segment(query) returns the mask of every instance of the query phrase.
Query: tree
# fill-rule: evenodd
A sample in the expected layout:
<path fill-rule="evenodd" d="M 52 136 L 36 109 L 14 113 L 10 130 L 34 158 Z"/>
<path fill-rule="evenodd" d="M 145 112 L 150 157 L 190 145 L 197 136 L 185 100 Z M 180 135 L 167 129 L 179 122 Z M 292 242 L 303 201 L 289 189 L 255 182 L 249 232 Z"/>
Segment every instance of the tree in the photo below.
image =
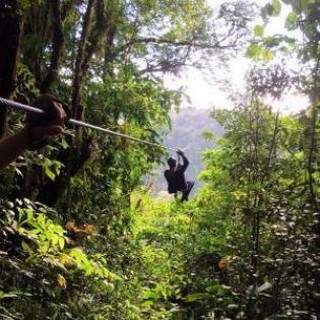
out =
<path fill-rule="evenodd" d="M 3 45 L 3 48 L 0 52 L 0 96 L 10 98 L 15 90 L 15 80 L 17 64 L 17 59 L 19 47 L 20 33 L 21 26 L 20 25 L 20 18 L 18 10 L 18 1 L 3 1 L 0 5 L 0 10 L 2 13 L 0 20 L 0 40 Z M 6 130 L 6 123 L 7 121 L 6 110 L 2 105 L 0 108 L 0 138 L 2 138 Z"/>
<path fill-rule="evenodd" d="M 71 103 L 72 114 L 75 119 L 90 118 L 92 108 L 91 95 L 87 93 L 89 87 L 93 88 L 97 84 L 116 97 L 120 93 L 108 88 L 115 82 L 123 82 L 124 88 L 130 87 L 130 81 L 152 82 L 161 89 L 161 80 L 155 76 L 158 72 L 177 72 L 187 64 L 199 65 L 194 56 L 207 56 L 213 53 L 219 55 L 224 51 L 238 48 L 247 33 L 247 27 L 250 15 L 248 6 L 242 1 L 224 4 L 214 13 L 203 0 L 192 2 L 181 1 L 173 3 L 166 1 L 135 1 L 129 2 L 94 0 L 89 2 L 77 1 L 41 1 L 37 3 L 26 1 L 21 3 L 18 9 L 23 10 L 25 14 L 17 17 L 24 27 L 18 35 L 21 39 L 20 53 L 21 65 L 19 73 L 27 73 L 34 79 L 35 89 L 26 88 L 20 83 L 18 90 L 19 98 L 28 102 L 39 92 L 54 92 Z M 62 164 L 54 179 L 41 179 L 41 165 L 34 165 L 28 179 L 20 181 L 20 188 L 26 196 L 36 194 L 34 188 L 39 189 L 39 200 L 50 205 L 55 204 L 63 195 L 70 183 L 70 179 L 80 171 L 90 156 L 94 137 L 89 137 L 78 128 L 76 138 L 67 138 L 68 147 L 55 153 L 54 158 Z M 110 122 L 105 124 L 117 127 L 116 122 L 126 106 L 111 109 L 103 102 L 105 110 L 114 112 L 114 117 L 109 117 Z M 161 114 L 162 105 L 166 105 L 170 95 L 169 91 L 157 97 L 162 102 L 158 105 Z M 156 125 L 156 108 L 150 108 L 150 115 Z M 96 118 L 97 123 L 102 123 L 103 119 Z M 44 181 L 35 185 L 31 181 Z M 130 106 L 130 100 L 125 100 L 125 104 Z M 70 92 L 70 82 L 73 86 Z"/>
<path fill-rule="evenodd" d="M 162 151 L 87 131 L 67 127 L 65 136 L 38 153 L 27 152 L 1 174 L 1 190 L 5 190 L 1 202 L 0 262 L 6 271 L 1 274 L 0 309 L 8 318 L 66 318 L 88 319 L 92 318 L 125 319 L 143 318 L 143 312 L 137 306 L 141 305 L 142 282 L 137 282 L 135 272 L 143 273 L 139 264 L 140 247 L 132 240 L 132 214 L 129 209 L 132 191 L 139 185 L 144 174 L 161 159 Z M 169 126 L 169 112 L 172 107 L 179 105 L 180 93 L 165 88 L 159 75 L 165 72 L 177 72 L 187 65 L 200 66 L 195 58 L 224 55 L 240 47 L 246 35 L 251 15 L 245 1 L 224 4 L 215 11 L 211 11 L 205 1 L 158 1 L 78 0 L 58 1 L 41 0 L 37 1 L 2 2 L 0 39 L 8 44 L 11 31 L 14 36 L 11 51 L 0 50 L 0 93 L 28 103 L 41 93 L 49 92 L 59 96 L 70 105 L 73 117 L 88 121 L 156 143 L 161 141 L 161 131 Z M 2 128 L 7 121 L 15 124 L 14 129 L 22 125 L 22 116 L 13 112 L 0 118 Z M 11 22 L 15 28 L 2 28 L 3 24 Z M 20 201 L 15 199 L 23 197 L 32 199 Z M 51 207 L 40 206 L 39 201 Z M 126 280 L 122 283 L 118 276 Z"/>

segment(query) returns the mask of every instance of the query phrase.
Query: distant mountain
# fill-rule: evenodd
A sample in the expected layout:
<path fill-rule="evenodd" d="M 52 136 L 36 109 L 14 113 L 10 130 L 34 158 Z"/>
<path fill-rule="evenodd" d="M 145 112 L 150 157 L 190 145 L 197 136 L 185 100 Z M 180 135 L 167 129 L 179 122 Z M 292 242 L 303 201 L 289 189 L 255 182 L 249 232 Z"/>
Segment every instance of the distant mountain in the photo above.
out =
<path fill-rule="evenodd" d="M 165 139 L 165 145 L 171 147 L 176 147 L 182 149 L 185 153 L 190 161 L 190 165 L 186 173 L 187 179 L 196 180 L 197 176 L 201 171 L 203 167 L 202 164 L 202 152 L 206 149 L 215 147 L 213 142 L 206 141 L 203 137 L 203 133 L 207 131 L 212 132 L 216 135 L 221 136 L 223 133 L 223 129 L 215 120 L 210 117 L 210 110 L 197 109 L 195 108 L 189 107 L 181 109 L 179 113 L 174 113 L 171 115 L 172 125 L 172 130 Z M 166 181 L 163 176 L 163 172 L 166 167 L 165 165 L 154 171 L 158 173 L 153 178 L 147 179 L 152 182 L 152 188 L 155 194 L 156 194 L 167 189 Z M 200 186 L 199 182 L 197 180 L 195 190 Z M 173 151 L 170 156 L 176 156 Z"/>

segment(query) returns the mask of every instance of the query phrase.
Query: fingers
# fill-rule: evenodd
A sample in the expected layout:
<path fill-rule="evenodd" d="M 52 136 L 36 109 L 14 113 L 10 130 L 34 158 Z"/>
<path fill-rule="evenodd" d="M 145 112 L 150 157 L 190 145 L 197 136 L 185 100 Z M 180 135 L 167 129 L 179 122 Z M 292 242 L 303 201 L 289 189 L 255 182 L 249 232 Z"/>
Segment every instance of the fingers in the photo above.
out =
<path fill-rule="evenodd" d="M 44 129 L 44 134 L 48 136 L 54 136 L 59 134 L 62 133 L 63 129 L 61 126 L 51 126 L 44 128 L 45 130 Z"/>
<path fill-rule="evenodd" d="M 67 115 L 61 103 L 59 103 L 55 101 L 53 101 L 53 107 L 55 111 L 56 116 L 54 122 L 53 120 L 52 125 L 56 125 L 59 126 L 63 125 L 67 117 Z"/>
<path fill-rule="evenodd" d="M 50 95 L 42 95 L 35 101 L 33 105 L 38 108 L 44 111 L 44 114 L 39 115 L 30 113 L 27 116 L 29 131 L 29 137 L 31 140 L 31 145 L 30 150 L 36 150 L 44 146 L 48 143 L 48 138 L 52 136 L 58 136 L 62 131 L 62 127 L 70 115 L 67 106 L 61 101 Z"/>
<path fill-rule="evenodd" d="M 61 133 L 63 129 L 61 128 L 63 127 L 55 125 L 51 125 L 46 127 L 41 127 L 33 128 L 32 133 L 32 139 L 36 140 L 34 141 L 39 141 L 44 140 L 49 137 L 51 136 L 55 136 Z"/>
<path fill-rule="evenodd" d="M 66 105 L 61 101 L 60 101 L 53 96 L 45 94 L 40 97 L 34 101 L 33 106 L 39 108 L 44 111 L 44 114 L 38 115 L 40 114 L 35 114 L 31 113 L 27 115 L 27 119 L 29 124 L 33 127 L 40 126 L 44 126 L 56 125 L 58 126 L 63 125 L 67 118 L 68 109 Z"/>
<path fill-rule="evenodd" d="M 177 150 L 177 154 L 179 155 L 183 155 L 184 154 L 183 151 L 179 150 Z"/>

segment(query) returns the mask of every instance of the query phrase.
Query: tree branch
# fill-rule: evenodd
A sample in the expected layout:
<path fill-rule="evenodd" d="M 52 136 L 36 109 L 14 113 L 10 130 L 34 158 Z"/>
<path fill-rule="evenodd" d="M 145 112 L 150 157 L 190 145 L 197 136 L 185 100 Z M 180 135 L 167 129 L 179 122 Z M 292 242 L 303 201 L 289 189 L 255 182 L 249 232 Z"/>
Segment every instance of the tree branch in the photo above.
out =
<path fill-rule="evenodd" d="M 57 77 L 59 65 L 60 60 L 62 55 L 64 43 L 64 38 L 62 25 L 61 12 L 61 5 L 60 0 L 51 0 L 50 2 L 52 13 L 53 31 L 52 50 L 51 63 L 47 75 L 40 86 L 40 90 L 42 93 L 46 93 Z"/>
<path fill-rule="evenodd" d="M 84 56 L 83 61 L 81 65 L 81 72 L 84 73 L 88 70 L 89 64 L 90 61 L 100 42 L 105 32 L 106 26 L 106 18 L 104 12 L 104 4 L 103 0 L 97 0 L 96 3 L 96 11 L 95 9 L 96 17 L 96 24 L 89 41 L 88 41 L 90 45 L 88 46 Z"/>
<path fill-rule="evenodd" d="M 185 46 L 202 49 L 224 49 L 232 47 L 234 47 L 234 44 L 225 45 L 221 45 L 221 41 L 218 41 L 214 44 L 196 42 L 195 40 L 177 41 L 173 41 L 169 39 L 161 38 L 149 37 L 144 38 L 134 39 L 121 46 L 119 50 L 120 51 L 122 51 L 128 47 L 137 44 L 153 44 L 157 45 L 166 44 L 173 46 L 179 47 L 180 46 Z"/>
<path fill-rule="evenodd" d="M 89 0 L 84 17 L 82 31 L 80 41 L 78 47 L 78 52 L 75 65 L 74 74 L 73 86 L 72 99 L 72 116 L 78 119 L 80 115 L 78 114 L 80 101 L 80 93 L 82 78 L 82 68 L 84 53 L 90 29 L 91 19 L 92 10 L 95 2 L 95 0 Z"/>

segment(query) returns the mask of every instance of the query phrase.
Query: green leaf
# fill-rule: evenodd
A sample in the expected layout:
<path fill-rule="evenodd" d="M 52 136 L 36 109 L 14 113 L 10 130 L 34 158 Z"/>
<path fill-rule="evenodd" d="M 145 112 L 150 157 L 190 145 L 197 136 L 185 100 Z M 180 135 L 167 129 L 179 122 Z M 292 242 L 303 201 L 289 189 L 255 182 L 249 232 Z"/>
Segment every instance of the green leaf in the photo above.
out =
<path fill-rule="evenodd" d="M 195 293 L 188 295 L 183 299 L 187 302 L 195 302 L 200 300 L 204 300 L 210 298 L 210 295 L 207 293 Z"/>
<path fill-rule="evenodd" d="M 260 53 L 260 49 L 259 45 L 255 44 L 251 44 L 247 49 L 246 54 L 246 56 L 250 58 L 254 58 L 258 56 Z"/>
<path fill-rule="evenodd" d="M 273 0 L 272 3 L 273 12 L 272 15 L 274 16 L 278 16 L 280 14 L 281 10 L 281 4 L 280 0 Z"/>
<path fill-rule="evenodd" d="M 246 56 L 254 60 L 259 61 L 270 61 L 273 59 L 273 55 L 271 51 L 264 48 L 265 47 L 260 46 L 257 44 L 253 43 L 248 47 L 246 52 Z"/>
<path fill-rule="evenodd" d="M 280 0 L 274 0 L 270 3 L 268 3 L 262 8 L 261 13 L 262 17 L 265 18 L 269 16 L 277 16 L 280 14 L 281 10 L 281 4 Z"/>
<path fill-rule="evenodd" d="M 294 30 L 297 26 L 298 16 L 295 12 L 290 12 L 287 17 L 286 19 L 285 26 L 286 28 L 290 30 Z"/>
<path fill-rule="evenodd" d="M 63 137 L 61 140 L 61 145 L 63 149 L 67 149 L 69 146 L 69 145 L 65 138 Z"/>
<path fill-rule="evenodd" d="M 202 133 L 202 137 L 207 141 L 213 141 L 215 137 L 214 133 L 209 131 L 206 131 Z"/>
<path fill-rule="evenodd" d="M 23 296 L 30 297 L 33 296 L 29 293 L 21 292 L 22 291 L 17 291 L 5 292 L 0 290 L 0 301 L 1 299 L 10 298 L 18 298 L 16 297 Z"/>
<path fill-rule="evenodd" d="M 0 291 L 0 301 L 1 299 L 10 298 L 15 298 L 19 296 L 14 292 L 4 293 L 6 292 Z"/>
<path fill-rule="evenodd" d="M 254 28 L 254 35 L 257 37 L 262 37 L 264 34 L 264 27 L 261 25 L 256 25 Z"/>
<path fill-rule="evenodd" d="M 32 253 L 33 251 L 30 247 L 26 242 L 22 241 L 21 246 L 24 251 L 28 253 Z"/>
<path fill-rule="evenodd" d="M 50 169 L 52 168 L 48 166 L 44 166 L 44 170 L 45 174 L 49 179 L 53 181 L 55 180 L 55 176 L 56 176 L 54 172 Z"/>
<path fill-rule="evenodd" d="M 60 237 L 58 241 L 59 245 L 61 250 L 63 250 L 65 245 L 65 240 L 64 239 Z"/>
<path fill-rule="evenodd" d="M 258 286 L 257 292 L 260 293 L 265 291 L 271 288 L 272 288 L 272 284 L 268 282 L 266 282 L 263 284 L 259 287 Z"/>

